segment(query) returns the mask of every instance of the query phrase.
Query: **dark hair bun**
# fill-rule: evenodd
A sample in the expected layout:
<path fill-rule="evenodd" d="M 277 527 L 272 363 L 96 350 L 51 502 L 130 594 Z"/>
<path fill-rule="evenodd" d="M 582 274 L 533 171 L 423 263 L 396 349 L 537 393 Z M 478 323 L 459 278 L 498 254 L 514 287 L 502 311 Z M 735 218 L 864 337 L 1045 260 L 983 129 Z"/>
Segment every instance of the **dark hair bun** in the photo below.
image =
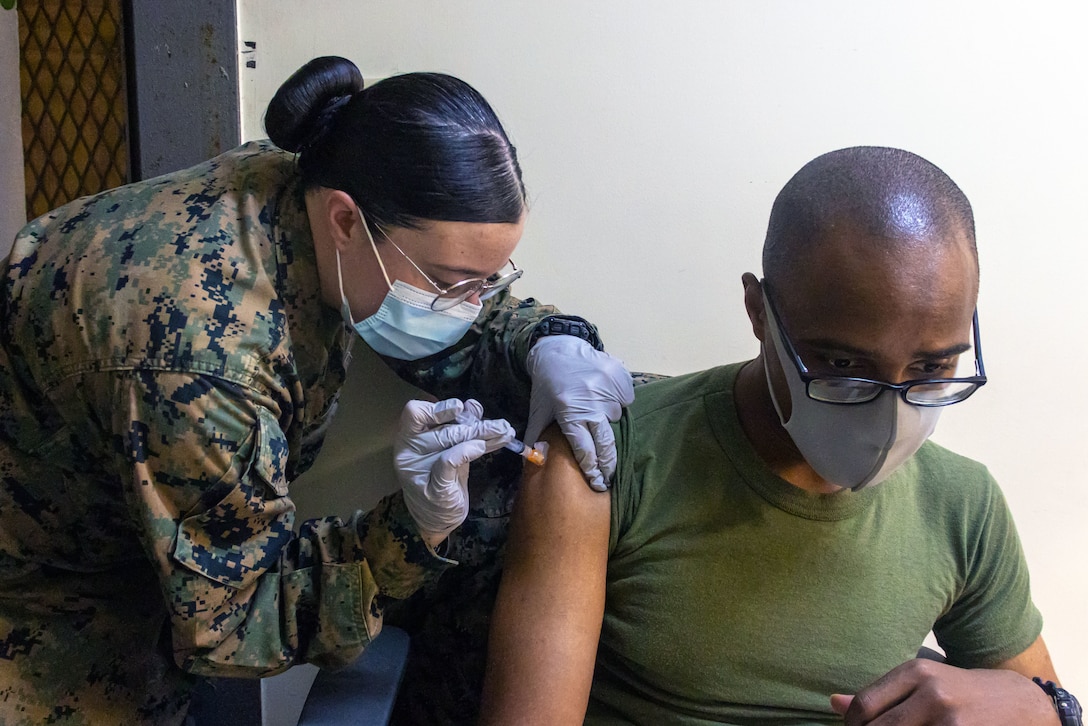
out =
<path fill-rule="evenodd" d="M 354 63 L 341 57 L 326 56 L 313 59 L 294 72 L 279 88 L 266 109 L 264 120 L 265 129 L 270 139 L 280 148 L 295 153 L 326 132 L 331 114 L 327 111 L 340 105 L 333 102 L 350 96 L 363 89 L 363 76 Z"/>

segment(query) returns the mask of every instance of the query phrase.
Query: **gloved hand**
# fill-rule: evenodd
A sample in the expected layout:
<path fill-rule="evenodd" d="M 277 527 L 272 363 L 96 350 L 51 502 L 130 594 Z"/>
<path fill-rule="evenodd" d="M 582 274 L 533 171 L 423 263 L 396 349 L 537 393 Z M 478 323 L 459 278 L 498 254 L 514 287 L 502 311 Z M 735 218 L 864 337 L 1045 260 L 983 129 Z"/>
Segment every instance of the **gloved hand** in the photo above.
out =
<path fill-rule="evenodd" d="M 634 392 L 630 374 L 620 360 L 595 349 L 589 343 L 575 336 L 555 335 L 542 338 L 531 348 L 527 360 L 527 368 L 532 380 L 530 412 L 525 441 L 535 442 L 545 427 L 554 420 L 569 441 L 575 456 L 591 488 L 603 492 L 615 471 L 617 460 L 615 441 L 609 422 L 618 420 L 624 407 L 633 402 Z"/>
<path fill-rule="evenodd" d="M 416 400 L 408 402 L 402 412 L 394 444 L 394 463 L 407 508 L 423 534 L 435 534 L 444 538 L 466 520 L 469 507 L 467 484 L 469 463 L 486 453 L 499 449 L 514 438 L 514 430 L 504 419 L 484 420 L 482 406 L 475 400 L 448 399 L 437 403 Z"/>

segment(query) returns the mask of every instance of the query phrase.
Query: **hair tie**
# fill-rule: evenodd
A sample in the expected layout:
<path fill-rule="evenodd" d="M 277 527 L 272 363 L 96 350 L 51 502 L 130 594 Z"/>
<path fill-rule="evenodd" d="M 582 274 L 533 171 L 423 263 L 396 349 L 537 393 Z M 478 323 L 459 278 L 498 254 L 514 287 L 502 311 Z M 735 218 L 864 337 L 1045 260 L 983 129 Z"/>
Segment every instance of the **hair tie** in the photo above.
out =
<path fill-rule="evenodd" d="M 333 120 L 338 111 L 352 99 L 352 94 L 334 97 L 323 107 L 312 123 L 312 131 L 300 145 L 297 153 L 301 154 L 317 145 L 327 134 L 332 125 Z"/>

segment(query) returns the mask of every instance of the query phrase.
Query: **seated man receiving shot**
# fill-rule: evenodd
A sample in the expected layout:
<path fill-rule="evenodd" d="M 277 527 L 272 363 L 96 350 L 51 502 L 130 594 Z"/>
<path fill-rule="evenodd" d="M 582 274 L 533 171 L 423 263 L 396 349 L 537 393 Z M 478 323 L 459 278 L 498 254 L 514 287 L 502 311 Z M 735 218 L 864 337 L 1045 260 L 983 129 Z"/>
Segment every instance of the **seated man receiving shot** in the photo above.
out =
<path fill-rule="evenodd" d="M 944 407 L 965 401 L 985 382 L 977 315 L 978 267 L 971 205 L 944 172 L 917 156 L 894 148 L 856 147 L 819 156 L 794 175 L 774 202 L 763 253 L 764 278 L 742 275 L 744 304 L 761 352 L 752 360 L 646 384 L 615 429 L 620 460 L 609 497 L 588 489 L 561 435 L 551 435 L 547 466 L 527 469 L 516 506 L 490 640 L 482 722 L 493 724 L 819 724 L 1063 726 L 1080 723 L 1077 704 L 1060 687 L 1041 633 L 1042 619 L 1031 598 L 1026 563 L 1008 507 L 985 467 L 927 441 Z M 931 630 L 946 654 L 945 662 L 915 658 Z"/>

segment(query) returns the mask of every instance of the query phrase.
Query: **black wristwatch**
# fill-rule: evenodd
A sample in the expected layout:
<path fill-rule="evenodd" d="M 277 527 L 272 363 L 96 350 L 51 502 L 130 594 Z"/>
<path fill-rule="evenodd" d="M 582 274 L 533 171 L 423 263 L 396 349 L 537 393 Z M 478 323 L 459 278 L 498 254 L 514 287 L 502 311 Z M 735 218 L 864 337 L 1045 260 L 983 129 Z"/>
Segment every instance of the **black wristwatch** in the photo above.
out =
<path fill-rule="evenodd" d="M 1050 697 L 1059 716 L 1062 726 L 1084 726 L 1082 718 L 1083 712 L 1082 707 L 1074 696 L 1067 691 L 1051 681 L 1044 681 L 1038 677 L 1034 677 L 1033 681 L 1043 689 Z"/>
<path fill-rule="evenodd" d="M 530 348 L 542 337 L 554 335 L 569 335 L 583 339 L 600 352 L 604 347 L 594 326 L 583 319 L 575 316 L 557 315 L 550 315 L 541 320 L 534 328 L 530 338 Z"/>

